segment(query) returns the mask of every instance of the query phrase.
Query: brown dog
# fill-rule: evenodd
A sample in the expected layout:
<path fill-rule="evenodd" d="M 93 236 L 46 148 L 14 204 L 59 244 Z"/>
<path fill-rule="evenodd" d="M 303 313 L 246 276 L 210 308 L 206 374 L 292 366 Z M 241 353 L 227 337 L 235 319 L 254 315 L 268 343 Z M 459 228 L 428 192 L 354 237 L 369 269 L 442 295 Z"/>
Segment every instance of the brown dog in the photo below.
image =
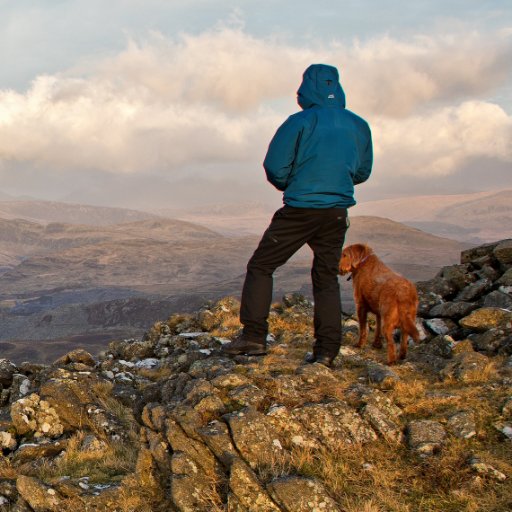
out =
<path fill-rule="evenodd" d="M 395 344 L 393 337 L 393 330 L 398 327 L 401 331 L 400 358 L 404 359 L 407 353 L 408 337 L 411 336 L 415 342 L 419 342 L 419 334 L 415 324 L 418 301 L 416 288 L 413 283 L 390 269 L 375 255 L 369 246 L 361 244 L 355 244 L 344 248 L 339 267 L 340 274 L 352 273 L 354 296 L 359 324 L 359 340 L 357 346 L 361 347 L 367 342 L 367 315 L 369 311 L 376 315 L 376 331 L 373 346 L 377 348 L 382 347 L 381 339 L 381 332 L 387 343 L 388 364 L 394 364 L 396 360 Z"/>

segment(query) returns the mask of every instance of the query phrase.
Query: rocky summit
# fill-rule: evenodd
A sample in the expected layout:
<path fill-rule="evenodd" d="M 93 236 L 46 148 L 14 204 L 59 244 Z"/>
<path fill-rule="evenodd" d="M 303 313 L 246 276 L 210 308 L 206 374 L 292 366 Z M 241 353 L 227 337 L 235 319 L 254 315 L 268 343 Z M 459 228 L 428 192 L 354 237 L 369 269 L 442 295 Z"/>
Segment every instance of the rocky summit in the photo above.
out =
<path fill-rule="evenodd" d="M 394 367 L 385 366 L 385 349 L 356 349 L 357 321 L 345 316 L 344 343 L 332 370 L 318 364 L 302 364 L 312 345 L 312 304 L 302 296 L 291 294 L 272 306 L 270 318 L 269 352 L 265 357 L 224 357 L 219 349 L 239 331 L 237 300 L 229 298 L 207 305 L 194 314 L 176 315 L 156 324 L 142 339 L 116 341 L 97 359 L 84 350 L 74 350 L 50 365 L 0 361 L 0 511 L 110 511 L 251 512 L 512 511 L 512 239 L 464 250 L 460 264 L 442 268 L 434 279 L 417 283 L 420 299 L 418 322 L 423 342 L 410 348 L 408 358 Z"/>

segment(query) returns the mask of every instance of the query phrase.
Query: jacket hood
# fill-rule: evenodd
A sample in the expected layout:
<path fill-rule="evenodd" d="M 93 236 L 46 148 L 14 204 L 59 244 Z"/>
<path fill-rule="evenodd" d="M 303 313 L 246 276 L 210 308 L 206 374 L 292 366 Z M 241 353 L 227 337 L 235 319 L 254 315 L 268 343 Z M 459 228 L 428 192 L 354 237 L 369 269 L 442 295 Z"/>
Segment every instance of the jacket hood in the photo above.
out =
<path fill-rule="evenodd" d="M 337 69 L 333 66 L 322 64 L 313 64 L 307 68 L 303 75 L 303 80 L 297 92 L 297 101 L 303 110 L 315 105 L 320 106 L 332 106 L 340 108 L 345 108 L 345 94 L 339 82 L 339 74 Z"/>

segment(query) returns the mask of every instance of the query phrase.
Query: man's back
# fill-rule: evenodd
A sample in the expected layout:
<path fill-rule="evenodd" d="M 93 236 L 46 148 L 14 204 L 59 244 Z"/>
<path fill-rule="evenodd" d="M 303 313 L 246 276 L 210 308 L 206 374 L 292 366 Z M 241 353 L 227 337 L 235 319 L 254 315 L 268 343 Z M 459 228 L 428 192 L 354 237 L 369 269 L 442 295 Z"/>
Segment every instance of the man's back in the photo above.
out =
<path fill-rule="evenodd" d="M 355 204 L 353 186 L 366 180 L 370 174 L 372 162 L 372 147 L 370 130 L 366 121 L 345 108 L 345 97 L 338 80 L 337 70 L 331 66 L 313 65 L 306 70 L 302 84 L 298 92 L 298 101 L 304 110 L 293 115 L 279 128 L 270 145 L 264 164 L 268 179 L 279 189 L 284 191 L 284 203 L 290 206 L 306 208 L 350 207 Z"/>

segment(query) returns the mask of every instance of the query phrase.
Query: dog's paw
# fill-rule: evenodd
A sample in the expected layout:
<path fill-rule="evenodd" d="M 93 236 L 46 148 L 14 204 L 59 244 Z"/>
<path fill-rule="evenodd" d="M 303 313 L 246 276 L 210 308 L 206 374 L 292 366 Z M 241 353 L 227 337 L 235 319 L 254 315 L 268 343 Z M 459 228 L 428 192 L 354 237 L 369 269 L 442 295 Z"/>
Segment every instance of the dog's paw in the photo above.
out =
<path fill-rule="evenodd" d="M 366 344 L 367 340 L 363 339 L 357 342 L 355 346 L 359 348 L 365 347 L 363 346 Z"/>

